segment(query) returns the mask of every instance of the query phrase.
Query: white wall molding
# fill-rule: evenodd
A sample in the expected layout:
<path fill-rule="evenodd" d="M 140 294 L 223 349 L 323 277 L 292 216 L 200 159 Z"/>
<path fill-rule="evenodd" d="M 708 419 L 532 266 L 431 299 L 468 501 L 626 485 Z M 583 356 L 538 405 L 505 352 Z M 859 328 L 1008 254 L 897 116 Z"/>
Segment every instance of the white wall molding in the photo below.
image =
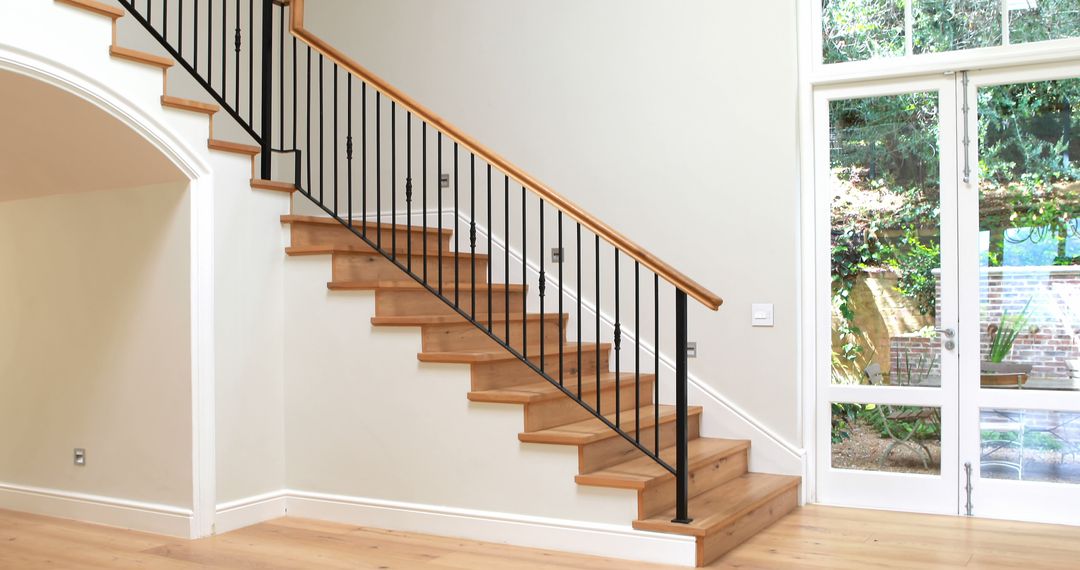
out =
<path fill-rule="evenodd" d="M 582 554 L 638 560 L 648 562 L 694 566 L 696 545 L 693 537 L 637 531 L 629 527 L 449 507 L 290 490 L 287 494 L 287 510 L 291 516 L 402 531 L 455 537 Z"/>
<path fill-rule="evenodd" d="M 47 489 L 0 482 L 0 508 L 48 516 L 75 520 L 176 537 L 188 538 L 193 514 L 192 510 L 178 507 L 52 489 Z"/>
<path fill-rule="evenodd" d="M 217 510 L 214 534 L 222 534 L 245 527 L 250 526 L 285 516 L 287 511 L 287 493 L 283 489 L 218 505 Z"/>

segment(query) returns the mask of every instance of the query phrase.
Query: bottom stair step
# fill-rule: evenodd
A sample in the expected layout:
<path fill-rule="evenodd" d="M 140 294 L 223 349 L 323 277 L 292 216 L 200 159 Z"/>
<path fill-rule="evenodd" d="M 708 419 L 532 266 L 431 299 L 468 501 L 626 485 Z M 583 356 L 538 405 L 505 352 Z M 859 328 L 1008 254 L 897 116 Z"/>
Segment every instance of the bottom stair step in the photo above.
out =
<path fill-rule="evenodd" d="M 689 515 L 693 520 L 688 524 L 673 523 L 675 512 L 673 508 L 653 517 L 634 521 L 633 527 L 639 530 L 696 536 L 697 542 L 697 564 L 701 566 L 712 562 L 742 542 L 766 528 L 796 508 L 798 504 L 799 477 L 757 473 L 748 473 L 691 499 L 689 503 Z"/>

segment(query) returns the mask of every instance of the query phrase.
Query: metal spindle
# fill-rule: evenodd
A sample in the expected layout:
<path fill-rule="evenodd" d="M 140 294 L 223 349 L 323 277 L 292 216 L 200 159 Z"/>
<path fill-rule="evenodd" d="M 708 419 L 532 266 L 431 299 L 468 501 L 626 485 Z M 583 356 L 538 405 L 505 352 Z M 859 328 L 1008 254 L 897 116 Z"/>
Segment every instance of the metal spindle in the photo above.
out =
<path fill-rule="evenodd" d="M 279 108 L 279 146 L 283 151 L 285 148 L 285 101 L 284 97 L 285 89 L 285 20 L 284 6 L 282 6 L 279 21 L 279 99 L 280 103 Z M 352 75 L 350 72 L 348 75 L 350 85 Z"/>
<path fill-rule="evenodd" d="M 376 210 L 376 245 L 381 250 L 382 238 L 381 211 L 381 92 L 376 89 L 375 107 L 376 115 L 375 143 L 376 149 L 375 165 L 376 169 L 375 176 Z"/>
<path fill-rule="evenodd" d="M 182 56 L 183 52 L 184 37 L 183 33 L 184 13 L 184 0 L 178 0 L 178 21 L 177 25 L 178 29 L 177 33 L 178 37 L 177 44 L 177 50 Z"/>
<path fill-rule="evenodd" d="M 661 450 L 660 445 L 660 429 L 659 412 L 660 408 L 659 391 L 660 370 L 659 366 L 660 342 L 659 282 L 659 275 L 654 273 L 654 357 L 654 402 L 653 406 L 654 418 L 654 453 L 659 454 Z"/>
<path fill-rule="evenodd" d="M 198 64 L 199 60 L 198 56 L 199 50 L 199 29 L 200 25 L 199 18 L 199 6 L 200 0 L 194 0 L 193 11 L 193 62 L 193 68 L 196 74 L 198 74 Z"/>
<path fill-rule="evenodd" d="M 346 83 L 347 113 L 347 137 L 346 141 L 347 177 L 347 203 L 348 227 L 353 228 L 353 146 L 352 128 L 353 124 L 352 115 L 352 73 L 348 73 Z"/>
<path fill-rule="evenodd" d="M 423 279 L 426 284 L 428 281 L 428 245 L 427 198 L 428 168 L 427 149 L 428 145 L 427 140 L 427 125 L 426 121 L 422 123 L 422 221 L 423 225 L 422 244 L 423 266 Z"/>
<path fill-rule="evenodd" d="M 640 444 L 640 419 L 641 369 L 640 365 L 641 353 L 640 316 L 640 262 L 635 260 L 634 267 L 634 318 L 635 328 L 634 332 L 635 350 L 635 442 Z"/>
<path fill-rule="evenodd" d="M 563 295 L 563 264 L 565 260 L 563 250 L 563 214 L 562 210 L 557 210 L 557 233 L 559 258 L 558 261 L 558 287 L 559 291 L 558 304 L 559 361 L 558 365 L 559 373 L 559 382 L 560 386 L 564 386 L 564 347 L 565 341 Z"/>
<path fill-rule="evenodd" d="M 396 125 L 396 101 L 392 99 L 390 108 L 391 120 L 391 178 L 390 183 L 391 205 L 391 229 L 390 233 L 391 237 L 391 258 L 396 262 L 397 250 L 397 242 L 396 219 L 397 212 L 396 205 L 396 186 L 397 182 L 396 175 L 396 136 L 397 132 Z"/>
<path fill-rule="evenodd" d="M 437 241 L 437 265 L 438 291 L 441 296 L 443 292 L 443 265 L 442 261 L 443 241 L 442 235 L 443 225 L 443 220 L 442 216 L 443 212 L 442 169 L 442 132 L 437 130 L 437 174 L 438 178 L 437 209 L 438 228 Z"/>
<path fill-rule="evenodd" d="M 521 232 L 522 236 L 522 282 L 527 283 L 527 214 L 526 188 L 522 185 L 521 192 L 522 224 Z M 524 358 L 528 359 L 527 328 L 524 324 L 527 322 L 527 297 L 523 300 L 522 307 L 522 353 Z"/>
<path fill-rule="evenodd" d="M 407 230 L 406 234 L 407 244 L 407 269 L 411 274 L 412 270 L 412 221 L 411 223 L 412 198 L 412 112 L 407 110 L 406 133 L 406 152 L 407 156 L 406 175 L 406 206 Z"/>
<path fill-rule="evenodd" d="M 460 307 L 460 287 L 459 264 L 457 263 L 458 255 L 461 251 L 460 243 L 459 212 L 459 179 L 458 175 L 459 167 L 459 143 L 455 140 L 453 148 L 453 191 L 454 213 L 453 219 L 454 227 L 454 307 Z"/>
<path fill-rule="evenodd" d="M 273 17 L 273 5 L 271 0 L 263 0 L 263 15 L 262 26 L 264 31 L 262 39 L 261 104 L 261 179 L 272 179 L 272 143 L 273 69 L 273 37 L 272 33 Z M 249 75 L 249 108 L 251 104 L 250 78 L 254 75 L 253 62 Z M 252 21 L 253 15 L 249 12 L 249 29 L 253 29 Z M 249 54 L 255 50 L 253 42 L 249 49 Z M 284 108 L 284 99 L 280 103 Z M 254 124 L 252 120 L 248 124 Z"/>
<path fill-rule="evenodd" d="M 599 235 L 594 234 L 595 274 L 594 272 L 595 284 L 595 318 L 596 360 L 597 364 L 595 373 L 596 389 L 596 412 L 602 415 L 601 404 L 601 369 L 600 365 L 601 359 L 601 275 L 600 252 L 600 240 Z"/>
<path fill-rule="evenodd" d="M 241 0 L 236 0 L 235 5 L 235 30 L 234 41 L 235 55 L 234 78 L 234 102 L 235 110 L 239 113 L 241 108 L 240 99 L 240 64 L 242 40 L 241 23 Z M 252 110 L 249 105 L 249 115 L 248 119 L 249 125 L 253 123 L 251 115 Z"/>
<path fill-rule="evenodd" d="M 538 290 L 540 305 L 539 339 L 540 347 L 540 367 L 541 373 L 545 373 L 545 348 L 546 344 L 545 327 L 545 294 L 546 290 L 545 271 L 545 257 L 544 244 L 545 240 L 544 205 L 544 200 L 540 197 L 539 204 L 539 261 Z M 527 322 L 523 322 L 523 327 L 527 327 Z"/>
<path fill-rule="evenodd" d="M 324 107 L 325 103 L 325 98 L 323 88 L 324 84 L 324 57 L 321 52 L 318 59 L 319 65 L 318 81 L 319 83 L 319 133 L 318 137 L 319 149 L 319 174 L 318 178 L 319 188 L 319 201 L 321 205 L 325 205 L 324 194 L 326 185 L 324 168 L 325 162 L 325 111 Z"/>
<path fill-rule="evenodd" d="M 470 246 L 470 267 L 471 289 L 471 297 L 470 314 L 475 318 L 476 312 L 476 264 L 475 266 L 477 236 L 476 223 L 475 200 L 476 196 L 475 189 L 475 154 L 470 152 L 470 232 L 469 236 Z"/>
<path fill-rule="evenodd" d="M 222 0 L 221 5 L 221 72 L 221 94 L 223 99 L 227 99 L 227 61 L 228 57 L 227 38 L 227 18 L 228 0 Z"/>
<path fill-rule="evenodd" d="M 615 361 L 615 394 L 616 426 L 621 428 L 621 391 L 620 374 L 621 332 L 620 309 L 620 269 L 619 265 L 620 253 L 619 249 L 615 247 L 614 254 L 614 283 L 615 319 L 613 340 Z"/>
<path fill-rule="evenodd" d="M 367 97 L 367 87 L 366 82 L 361 82 L 361 180 L 362 236 L 367 238 L 368 219 L 367 215 L 368 195 L 367 189 L 368 187 L 367 161 L 368 157 L 367 114 L 368 110 Z"/>
<path fill-rule="evenodd" d="M 312 64 L 311 51 L 311 46 L 307 46 L 307 56 L 306 73 L 307 77 L 306 84 L 306 95 L 305 99 L 306 105 L 306 146 L 305 146 L 307 158 L 307 179 L 306 190 L 309 196 L 312 194 L 312 166 L 311 137 L 311 114 L 312 110 L 311 99 L 311 70 Z"/>
<path fill-rule="evenodd" d="M 504 317 L 505 333 L 504 339 L 506 344 L 510 345 L 511 339 L 511 329 L 509 316 L 511 311 L 510 300 L 510 241 L 511 237 L 510 228 L 510 209 L 509 176 L 504 174 L 504 234 L 505 238 L 504 247 L 504 308 L 503 313 Z"/>
<path fill-rule="evenodd" d="M 255 72 L 254 69 L 254 5 L 254 0 L 249 0 L 248 13 L 248 28 L 249 44 L 248 55 L 249 71 L 248 75 L 249 83 L 248 87 L 249 119 L 249 124 L 254 124 L 253 115 L 254 117 L 254 85 L 253 80 Z M 265 19 L 262 35 L 272 37 L 272 11 L 271 13 L 270 28 L 265 27 Z M 266 59 L 270 59 L 270 68 L 272 71 L 272 52 L 264 50 L 261 54 L 261 58 Z M 272 5 L 272 1 L 265 0 L 261 0 L 267 7 L 268 11 Z M 260 113 L 263 114 L 270 112 L 267 107 L 260 108 Z M 272 83 L 264 83 L 263 87 L 270 86 L 272 91 Z M 264 71 L 267 66 L 263 66 Z"/>
<path fill-rule="evenodd" d="M 162 0 L 162 29 L 163 39 L 168 40 L 168 0 Z"/>
<path fill-rule="evenodd" d="M 338 73 L 338 66 L 335 62 L 332 67 L 333 83 L 333 157 L 333 191 L 334 195 L 333 204 L 334 216 L 339 216 L 339 169 L 338 165 L 339 149 L 339 135 L 338 98 L 339 94 Z"/>
<path fill-rule="evenodd" d="M 213 42 L 214 38 L 213 29 L 213 0 L 207 0 L 207 39 L 208 43 L 207 50 L 207 82 L 212 85 L 213 77 Z M 199 28 L 196 25 L 196 30 Z"/>
<path fill-rule="evenodd" d="M 676 293 L 676 442 L 676 516 L 672 522 L 688 525 L 692 520 L 688 515 L 689 472 L 688 459 L 688 400 L 687 371 L 688 367 L 687 342 L 687 294 L 679 288 Z"/>
<path fill-rule="evenodd" d="M 491 333 L 493 328 L 492 291 L 492 235 L 494 228 L 492 217 L 492 195 L 491 178 L 492 168 L 489 162 L 487 168 L 486 186 L 487 194 L 487 264 L 487 286 L 488 322 L 487 324 L 488 332 Z"/>
<path fill-rule="evenodd" d="M 582 379 L 583 375 L 582 366 L 583 336 L 582 301 L 582 261 L 581 248 L 582 244 L 581 229 L 581 222 L 576 222 L 576 277 L 577 317 L 576 321 L 577 329 L 577 396 L 580 402 L 582 395 Z"/>

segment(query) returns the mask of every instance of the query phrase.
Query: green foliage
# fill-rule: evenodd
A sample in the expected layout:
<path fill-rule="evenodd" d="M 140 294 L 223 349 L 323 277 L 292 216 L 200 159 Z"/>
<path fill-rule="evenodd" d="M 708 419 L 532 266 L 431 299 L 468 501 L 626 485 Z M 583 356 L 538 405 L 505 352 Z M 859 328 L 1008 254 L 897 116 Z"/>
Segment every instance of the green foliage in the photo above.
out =
<path fill-rule="evenodd" d="M 860 419 L 875 429 L 881 437 L 888 437 L 890 432 L 897 437 L 902 438 L 907 437 L 909 433 L 914 432 L 912 439 L 938 439 L 940 430 L 938 423 L 914 420 L 893 420 L 887 418 L 884 410 L 889 409 L 894 412 L 906 411 L 917 412 L 922 408 L 915 406 L 893 406 L 889 408 L 866 407 L 860 413 Z"/>
<path fill-rule="evenodd" d="M 1012 43 L 1020 43 L 1041 41 L 1080 36 L 1080 8 L 1075 0 L 1039 0 L 1033 8 L 1011 11 L 1010 39 Z"/>
<path fill-rule="evenodd" d="M 1049 451 L 1061 451 L 1067 447 L 1061 440 L 1046 432 L 1025 432 L 1022 439 L 1025 449 Z M 1019 444 L 1021 441 L 1020 433 L 1015 432 L 982 431 L 981 434 L 981 439 L 984 443 L 989 442 L 1007 442 L 1011 444 Z"/>
<path fill-rule="evenodd" d="M 823 16 L 824 62 L 829 63 L 861 60 L 900 55 L 904 54 L 904 0 L 823 0 Z"/>
<path fill-rule="evenodd" d="M 989 352 L 989 361 L 995 363 L 1001 363 L 1011 353 L 1015 340 L 1026 328 L 1030 317 L 1030 308 L 1032 300 L 1030 298 L 1020 313 L 1011 316 L 1008 311 L 1003 311 L 998 324 L 992 334 Z"/>
<path fill-rule="evenodd" d="M 936 315 L 937 282 L 932 270 L 940 267 L 940 243 L 923 243 L 915 227 L 909 227 L 905 232 L 900 247 L 894 248 L 895 254 L 888 262 L 899 274 L 898 288 L 901 293 L 914 300 L 919 311 L 924 315 Z"/>
<path fill-rule="evenodd" d="M 1001 45 L 1001 0 L 915 0 L 913 4 L 913 48 L 915 54 L 940 52 Z"/>
<path fill-rule="evenodd" d="M 860 414 L 864 406 L 860 404 L 832 403 L 832 420 L 831 439 L 833 444 L 838 444 L 851 437 L 851 431 Z M 873 409 L 874 405 L 870 404 L 865 407 Z"/>

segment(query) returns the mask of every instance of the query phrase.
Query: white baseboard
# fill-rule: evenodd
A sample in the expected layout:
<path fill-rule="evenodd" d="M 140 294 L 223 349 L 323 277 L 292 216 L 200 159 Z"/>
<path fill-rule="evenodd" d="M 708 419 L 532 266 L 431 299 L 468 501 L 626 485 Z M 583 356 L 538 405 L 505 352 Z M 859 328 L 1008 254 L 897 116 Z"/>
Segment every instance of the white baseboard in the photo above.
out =
<path fill-rule="evenodd" d="M 287 496 L 285 491 L 280 490 L 217 505 L 214 529 L 214 534 L 221 534 L 285 516 L 287 508 Z"/>
<path fill-rule="evenodd" d="M 48 489 L 4 483 L 0 483 L 0 508 L 60 518 L 69 519 L 150 533 L 185 538 L 193 537 L 192 510 L 170 506 L 52 489 Z"/>
<path fill-rule="evenodd" d="M 385 529 L 445 536 L 582 554 L 688 566 L 695 565 L 696 545 L 694 537 L 637 531 L 629 527 L 420 504 L 289 490 L 287 494 L 287 508 L 289 516 L 322 520 Z"/>

